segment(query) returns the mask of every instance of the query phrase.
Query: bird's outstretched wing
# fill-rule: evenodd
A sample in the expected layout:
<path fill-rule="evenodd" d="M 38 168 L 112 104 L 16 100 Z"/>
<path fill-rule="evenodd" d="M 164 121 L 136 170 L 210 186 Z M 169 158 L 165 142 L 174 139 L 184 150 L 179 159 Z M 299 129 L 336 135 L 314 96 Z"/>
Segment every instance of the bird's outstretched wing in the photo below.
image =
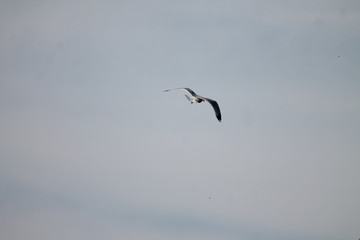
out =
<path fill-rule="evenodd" d="M 182 90 L 186 91 L 192 95 L 192 96 L 197 97 L 198 95 L 193 91 L 189 88 L 176 88 L 172 89 L 164 90 L 164 92 L 170 91 L 173 90 Z"/>
<path fill-rule="evenodd" d="M 221 114 L 220 109 L 218 103 L 214 100 L 200 96 L 196 95 L 198 96 L 196 97 L 206 101 L 211 104 L 211 105 L 213 108 L 215 112 L 216 117 L 220 123 L 221 121 Z"/>

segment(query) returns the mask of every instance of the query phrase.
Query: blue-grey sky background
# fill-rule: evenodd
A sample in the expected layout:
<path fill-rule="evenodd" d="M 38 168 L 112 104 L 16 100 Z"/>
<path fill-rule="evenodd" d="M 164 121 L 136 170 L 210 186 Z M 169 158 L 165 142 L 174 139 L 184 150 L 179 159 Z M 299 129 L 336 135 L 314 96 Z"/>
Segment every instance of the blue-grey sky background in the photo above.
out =
<path fill-rule="evenodd" d="M 1 0 L 0 8 L 0 239 L 154 239 L 161 240 L 170 239 L 317 240 L 358 239 L 360 235 L 360 43 L 360 2 L 351 0 L 257 1 L 250 0 L 118 1 L 40 1 Z M 223 121 L 219 123 L 208 103 L 191 105 L 180 91 L 162 93 L 166 88 L 189 87 L 199 94 L 217 100 L 222 111 Z"/>

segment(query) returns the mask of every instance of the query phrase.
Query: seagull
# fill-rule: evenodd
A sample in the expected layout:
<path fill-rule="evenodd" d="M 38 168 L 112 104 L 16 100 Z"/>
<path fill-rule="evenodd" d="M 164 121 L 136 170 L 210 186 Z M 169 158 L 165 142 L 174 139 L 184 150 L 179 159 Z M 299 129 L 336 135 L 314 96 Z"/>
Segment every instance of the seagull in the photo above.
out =
<path fill-rule="evenodd" d="M 189 88 L 176 88 L 172 89 L 164 90 L 164 92 L 167 92 L 173 90 L 183 90 L 192 95 L 190 96 L 185 94 L 186 97 L 190 102 L 192 104 L 196 102 L 196 103 L 200 103 L 204 101 L 206 101 L 211 104 L 215 112 L 216 117 L 220 123 L 221 121 L 221 114 L 220 109 L 218 103 L 214 100 L 197 95 L 196 93 Z"/>

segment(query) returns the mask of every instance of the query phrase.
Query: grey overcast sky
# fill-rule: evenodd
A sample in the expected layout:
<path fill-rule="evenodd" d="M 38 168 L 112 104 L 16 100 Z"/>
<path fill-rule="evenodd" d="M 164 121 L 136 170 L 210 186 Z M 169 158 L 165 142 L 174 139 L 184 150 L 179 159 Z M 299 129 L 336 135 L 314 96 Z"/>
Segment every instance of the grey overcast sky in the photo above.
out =
<path fill-rule="evenodd" d="M 82 1 L 2 0 L 0 6 L 0 239 L 60 239 L 164 239 L 311 240 L 329 240 L 360 239 L 360 2 L 349 0 L 258 1 L 250 0 L 191 0 L 174 1 L 156 0 Z M 180 91 L 161 92 L 167 88 L 189 87 L 199 94 L 217 100 L 222 110 L 223 120 L 220 124 L 216 119 L 210 105 L 206 103 L 191 105 Z"/>

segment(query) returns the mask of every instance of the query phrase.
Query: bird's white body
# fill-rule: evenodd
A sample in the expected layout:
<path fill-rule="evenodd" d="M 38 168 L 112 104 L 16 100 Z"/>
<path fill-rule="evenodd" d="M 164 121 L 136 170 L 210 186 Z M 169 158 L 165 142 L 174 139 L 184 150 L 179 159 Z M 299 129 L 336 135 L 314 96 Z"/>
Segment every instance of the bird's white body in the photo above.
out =
<path fill-rule="evenodd" d="M 186 98 L 190 101 L 191 104 L 196 103 L 200 103 L 205 100 L 202 100 L 202 99 L 191 96 L 189 96 L 185 94 Z"/>

